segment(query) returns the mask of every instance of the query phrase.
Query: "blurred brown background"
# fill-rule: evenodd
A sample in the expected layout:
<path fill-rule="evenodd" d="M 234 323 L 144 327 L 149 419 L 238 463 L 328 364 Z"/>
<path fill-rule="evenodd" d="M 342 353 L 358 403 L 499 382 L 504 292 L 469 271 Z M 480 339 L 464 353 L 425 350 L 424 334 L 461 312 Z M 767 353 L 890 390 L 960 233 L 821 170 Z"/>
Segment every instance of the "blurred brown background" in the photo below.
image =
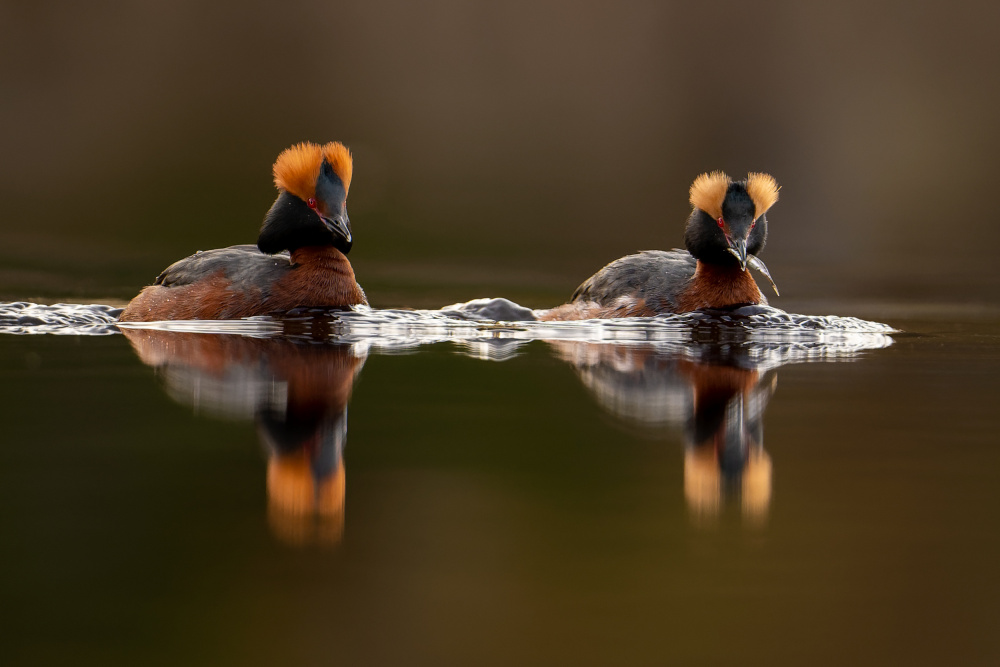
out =
<path fill-rule="evenodd" d="M 252 241 L 274 194 L 269 167 L 280 150 L 301 139 L 345 141 L 355 154 L 355 178 L 348 204 L 357 239 L 351 258 L 374 306 L 432 306 L 479 296 L 507 296 L 533 306 L 553 305 L 602 264 L 634 250 L 680 246 L 691 178 L 708 169 L 770 171 L 783 186 L 764 257 L 783 292 L 778 307 L 850 301 L 877 312 L 880 302 L 997 304 L 997 224 L 991 204 L 997 178 L 1000 4 L 984 2 L 692 3 L 640 2 L 211 2 L 0 3 L 0 202 L 0 299 L 127 299 L 170 262 L 196 250 Z"/>

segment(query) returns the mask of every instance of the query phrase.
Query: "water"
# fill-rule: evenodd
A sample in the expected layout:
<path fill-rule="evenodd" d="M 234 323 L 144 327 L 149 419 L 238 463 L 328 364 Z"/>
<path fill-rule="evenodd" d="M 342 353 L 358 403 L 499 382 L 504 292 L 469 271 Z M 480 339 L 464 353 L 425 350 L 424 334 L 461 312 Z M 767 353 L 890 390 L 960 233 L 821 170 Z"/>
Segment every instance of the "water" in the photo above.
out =
<path fill-rule="evenodd" d="M 1000 356 L 1000 327 L 993 317 L 892 319 L 894 329 L 859 320 L 729 314 L 595 323 L 488 322 L 471 312 L 381 311 L 216 323 L 178 323 L 116 332 L 113 308 L 13 305 L 0 308 L 0 326 L 6 334 L 65 333 L 0 336 L 7 446 L 0 448 L 0 547 L 5 664 L 586 664 L 983 664 L 997 659 L 996 617 L 1000 460 L 994 411 Z"/>

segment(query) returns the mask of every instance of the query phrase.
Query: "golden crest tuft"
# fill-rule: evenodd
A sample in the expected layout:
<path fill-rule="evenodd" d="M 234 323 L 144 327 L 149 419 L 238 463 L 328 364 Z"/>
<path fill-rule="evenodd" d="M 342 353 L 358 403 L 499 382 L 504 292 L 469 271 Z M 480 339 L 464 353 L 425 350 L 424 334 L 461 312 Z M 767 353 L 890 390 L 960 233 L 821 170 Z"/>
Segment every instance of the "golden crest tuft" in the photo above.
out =
<path fill-rule="evenodd" d="M 777 202 L 779 186 L 774 178 L 768 174 L 760 173 L 749 173 L 746 182 L 746 189 L 754 203 L 755 207 L 755 219 L 765 214 L 767 210 Z"/>
<path fill-rule="evenodd" d="M 353 167 L 353 163 L 351 154 L 348 148 L 339 142 L 330 142 L 323 146 L 323 154 L 324 156 L 343 183 L 346 191 L 349 191 L 352 177 Z"/>
<path fill-rule="evenodd" d="M 315 195 L 315 187 L 323 161 L 327 161 L 344 184 L 345 190 L 349 190 L 352 174 L 352 159 L 349 150 L 338 142 L 331 142 L 322 146 L 309 142 L 302 142 L 283 151 L 278 157 L 273 167 L 274 182 L 277 188 L 284 190 L 306 201 Z"/>
<path fill-rule="evenodd" d="M 318 178 L 323 158 L 322 148 L 318 145 L 308 142 L 302 142 L 283 151 L 278 157 L 273 168 L 275 186 L 305 200 L 315 195 L 315 185 Z"/>
<path fill-rule="evenodd" d="M 726 193 L 731 181 L 727 175 L 719 170 L 702 174 L 695 179 L 690 188 L 690 203 L 696 208 L 704 211 L 716 219 L 722 217 L 722 206 Z"/>

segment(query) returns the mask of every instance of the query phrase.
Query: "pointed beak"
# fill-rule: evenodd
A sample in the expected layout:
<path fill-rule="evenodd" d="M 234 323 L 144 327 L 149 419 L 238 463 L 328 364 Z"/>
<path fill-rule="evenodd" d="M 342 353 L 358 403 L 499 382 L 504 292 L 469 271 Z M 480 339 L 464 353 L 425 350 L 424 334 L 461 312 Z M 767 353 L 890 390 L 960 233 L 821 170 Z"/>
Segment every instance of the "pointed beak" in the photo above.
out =
<path fill-rule="evenodd" d="M 739 260 L 741 266 L 741 270 L 745 270 L 748 260 L 746 244 L 746 239 L 739 239 L 733 240 L 727 239 L 729 246 L 727 250 Z"/>
<path fill-rule="evenodd" d="M 349 248 L 353 243 L 350 221 L 345 208 L 342 212 L 330 215 L 321 215 L 321 219 L 326 227 L 334 236 L 342 241 Z"/>

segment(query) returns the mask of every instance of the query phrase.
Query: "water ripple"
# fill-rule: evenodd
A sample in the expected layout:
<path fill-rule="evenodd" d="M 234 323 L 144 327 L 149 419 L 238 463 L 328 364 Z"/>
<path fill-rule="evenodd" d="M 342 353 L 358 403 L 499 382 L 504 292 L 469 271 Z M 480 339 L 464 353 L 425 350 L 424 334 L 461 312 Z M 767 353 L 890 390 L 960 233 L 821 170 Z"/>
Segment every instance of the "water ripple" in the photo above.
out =
<path fill-rule="evenodd" d="M 107 335 L 119 333 L 116 320 L 123 309 L 110 306 L 97 304 L 88 305 L 60 303 L 52 305 L 44 305 L 25 302 L 0 303 L 0 333 L 15 334 L 96 335 Z"/>
<path fill-rule="evenodd" d="M 303 308 L 280 317 L 257 317 L 234 321 L 181 321 L 119 324 L 116 319 L 121 310 L 107 305 L 0 303 L 0 333 L 21 334 L 102 335 L 117 333 L 120 327 L 186 332 L 227 334 L 263 338 L 281 337 L 319 342 L 339 342 L 385 353 L 404 353 L 426 344 L 452 342 L 466 354 L 484 359 L 503 360 L 516 356 L 523 343 L 535 340 L 642 345 L 700 360 L 707 354 L 717 355 L 719 351 L 759 368 L 792 361 L 849 358 L 860 351 L 890 346 L 895 328 L 851 317 L 794 315 L 774 308 L 757 306 L 738 309 L 662 315 L 656 317 L 560 322 L 539 322 L 532 311 L 503 299 L 480 299 L 435 310 L 372 309 L 364 306 L 346 312 Z"/>

